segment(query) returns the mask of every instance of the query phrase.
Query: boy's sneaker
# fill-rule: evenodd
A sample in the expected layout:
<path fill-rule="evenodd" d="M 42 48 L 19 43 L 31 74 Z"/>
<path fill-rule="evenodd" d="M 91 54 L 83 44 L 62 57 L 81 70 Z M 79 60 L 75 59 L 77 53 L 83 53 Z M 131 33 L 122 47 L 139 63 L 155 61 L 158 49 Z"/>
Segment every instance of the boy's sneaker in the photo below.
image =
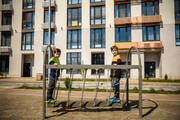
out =
<path fill-rule="evenodd" d="M 111 98 L 110 97 L 110 102 L 112 102 L 117 98 L 115 97 Z"/>
<path fill-rule="evenodd" d="M 118 98 L 115 99 L 111 102 L 120 103 L 120 99 Z"/>
<path fill-rule="evenodd" d="M 56 99 L 52 98 L 50 99 L 49 99 L 46 101 L 44 102 L 49 103 L 55 103 L 56 101 Z"/>

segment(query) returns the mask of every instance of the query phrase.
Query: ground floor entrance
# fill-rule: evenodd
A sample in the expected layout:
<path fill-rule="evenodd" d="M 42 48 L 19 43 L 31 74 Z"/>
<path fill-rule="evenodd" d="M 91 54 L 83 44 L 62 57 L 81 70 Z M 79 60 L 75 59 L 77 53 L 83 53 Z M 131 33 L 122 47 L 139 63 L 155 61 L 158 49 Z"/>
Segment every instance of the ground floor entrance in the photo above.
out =
<path fill-rule="evenodd" d="M 22 59 L 23 57 L 23 72 L 22 76 L 25 77 L 32 77 L 32 72 L 34 64 L 34 55 L 23 55 Z"/>

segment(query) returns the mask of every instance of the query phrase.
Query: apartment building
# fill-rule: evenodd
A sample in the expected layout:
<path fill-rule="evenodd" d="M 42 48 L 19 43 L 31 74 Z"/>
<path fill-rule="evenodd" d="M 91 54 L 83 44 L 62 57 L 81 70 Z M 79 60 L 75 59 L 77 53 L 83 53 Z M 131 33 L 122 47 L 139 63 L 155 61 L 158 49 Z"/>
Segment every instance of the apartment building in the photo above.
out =
<path fill-rule="evenodd" d="M 62 53 L 60 59 L 61 64 L 84 64 L 93 65 L 97 64 L 106 65 L 111 65 L 112 55 L 110 49 L 111 45 L 117 45 L 119 49 L 119 52 L 123 58 L 123 63 L 126 62 L 128 50 L 131 46 L 135 46 L 140 50 L 143 73 L 143 77 L 147 76 L 154 78 L 163 78 L 166 73 L 170 79 L 180 78 L 180 18 L 180 0 L 51 0 L 51 42 L 53 46 L 61 49 Z M 49 42 L 48 35 L 48 26 L 49 14 L 48 10 L 49 0 L 1 0 L 0 3 L 0 72 L 9 74 L 7 76 L 22 77 L 34 77 L 43 71 L 43 53 L 44 49 Z M 134 65 L 138 64 L 137 54 L 133 53 L 132 52 L 130 64 Z M 88 78 L 95 78 L 96 70 L 88 70 L 87 75 Z M 138 70 L 131 70 L 131 78 L 137 78 L 138 74 Z M 109 76 L 108 70 L 104 70 L 102 74 L 102 78 L 105 78 Z M 80 70 L 76 70 L 73 75 L 76 77 L 81 77 Z M 69 71 L 63 70 L 63 77 L 69 77 Z"/>

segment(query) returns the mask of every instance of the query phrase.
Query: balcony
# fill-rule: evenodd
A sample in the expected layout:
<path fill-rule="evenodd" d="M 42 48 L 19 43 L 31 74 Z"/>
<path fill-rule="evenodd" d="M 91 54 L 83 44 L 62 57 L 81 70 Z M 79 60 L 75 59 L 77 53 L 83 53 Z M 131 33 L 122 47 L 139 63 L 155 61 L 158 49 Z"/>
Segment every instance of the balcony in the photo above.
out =
<path fill-rule="evenodd" d="M 13 9 L 12 4 L 6 4 L 2 5 L 1 3 L 0 7 L 0 11 L 12 11 Z"/>
<path fill-rule="evenodd" d="M 43 8 L 45 8 L 49 7 L 49 1 L 44 1 L 42 4 Z M 55 0 L 51 0 L 51 7 L 56 7 L 56 3 Z"/>
<path fill-rule="evenodd" d="M 155 15 L 157 16 L 143 16 L 131 17 L 119 18 L 115 18 L 114 21 L 115 25 L 131 24 L 139 24 L 154 23 L 158 23 L 162 22 L 162 17 L 159 15 Z"/>
<path fill-rule="evenodd" d="M 49 27 L 49 23 L 43 23 L 41 27 L 43 29 L 48 29 Z M 56 26 L 54 22 L 51 22 L 51 28 L 55 29 Z"/>
<path fill-rule="evenodd" d="M 138 48 L 145 49 L 159 49 L 163 48 L 163 46 L 162 41 L 153 41 L 147 42 L 149 41 L 145 42 L 139 42 L 138 44 Z"/>
<path fill-rule="evenodd" d="M 120 49 L 127 49 L 131 48 L 131 46 L 139 47 L 138 46 L 138 42 L 116 42 L 115 45 Z"/>
<path fill-rule="evenodd" d="M 0 46 L 0 55 L 9 55 L 11 52 L 11 47 L 7 46 Z"/>
<path fill-rule="evenodd" d="M 115 18 L 114 21 L 115 25 L 120 25 L 129 24 L 133 23 L 131 22 L 131 18 L 129 17 L 126 17 L 122 18 Z"/>
<path fill-rule="evenodd" d="M 0 31 L 11 31 L 12 30 L 12 26 L 10 25 L 3 25 L 1 26 L 0 27 Z"/>
<path fill-rule="evenodd" d="M 134 46 L 140 49 L 148 50 L 149 49 L 155 49 L 162 50 L 160 49 L 164 47 L 163 46 L 162 41 L 149 41 L 145 42 L 115 42 L 115 44 L 118 48 L 118 49 L 122 50 L 126 50 L 130 48 L 132 47 L 130 46 Z"/>

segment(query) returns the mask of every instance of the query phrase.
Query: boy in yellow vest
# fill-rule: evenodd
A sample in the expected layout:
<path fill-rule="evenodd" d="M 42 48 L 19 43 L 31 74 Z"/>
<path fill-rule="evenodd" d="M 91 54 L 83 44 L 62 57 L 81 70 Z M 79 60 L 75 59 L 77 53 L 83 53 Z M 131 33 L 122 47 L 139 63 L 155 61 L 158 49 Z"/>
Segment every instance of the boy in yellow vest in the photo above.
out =
<path fill-rule="evenodd" d="M 56 81 L 58 78 L 60 74 L 60 69 L 50 69 L 50 78 L 48 86 L 47 95 L 47 101 L 45 102 L 49 103 L 53 103 L 57 101 L 52 97 L 53 92 L 55 87 Z M 55 65 L 56 66 L 60 64 L 59 58 L 61 54 L 61 50 L 57 48 L 56 48 L 54 52 L 54 57 L 51 57 L 50 61 L 49 59 L 49 64 L 51 65 Z"/>
<path fill-rule="evenodd" d="M 121 74 L 121 70 L 119 69 L 115 69 L 111 70 L 111 75 L 110 73 L 111 81 L 111 85 L 113 89 L 114 93 L 114 97 L 110 99 L 110 102 L 120 102 L 119 93 L 119 87 L 120 83 L 118 82 L 120 82 Z M 113 53 L 112 65 L 116 66 L 122 64 L 122 58 L 118 53 L 118 47 L 116 46 L 112 46 L 111 49 L 112 55 Z"/>

